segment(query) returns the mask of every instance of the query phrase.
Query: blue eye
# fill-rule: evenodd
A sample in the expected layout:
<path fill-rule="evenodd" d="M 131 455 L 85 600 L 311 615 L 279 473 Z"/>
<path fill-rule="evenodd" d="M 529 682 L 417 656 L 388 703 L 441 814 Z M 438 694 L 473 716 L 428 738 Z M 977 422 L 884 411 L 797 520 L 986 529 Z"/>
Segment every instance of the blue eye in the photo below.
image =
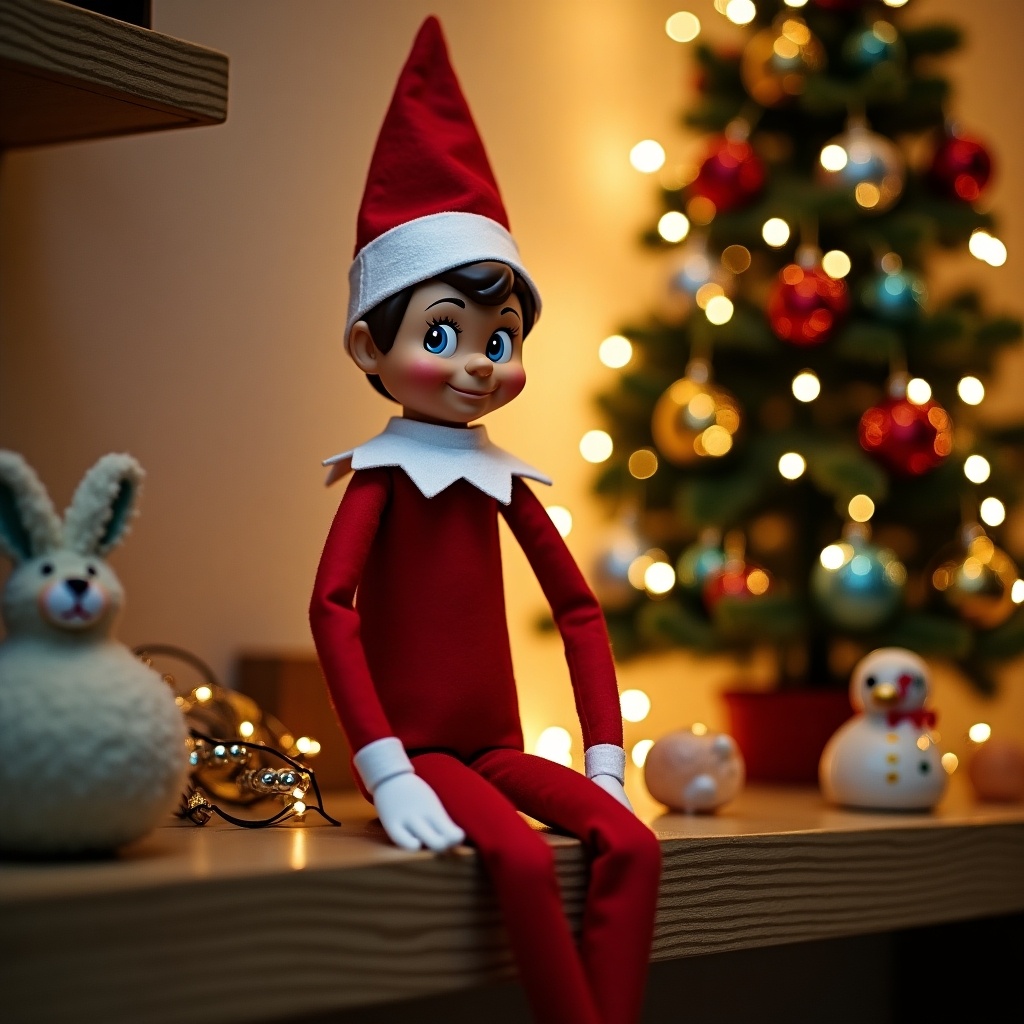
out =
<path fill-rule="evenodd" d="M 511 358 L 513 349 L 511 332 L 504 330 L 496 330 L 489 339 L 486 348 L 487 358 L 496 363 L 507 363 Z"/>
<path fill-rule="evenodd" d="M 457 347 L 458 331 L 454 324 L 439 321 L 430 324 L 424 337 L 423 344 L 426 351 L 447 358 L 453 356 Z"/>

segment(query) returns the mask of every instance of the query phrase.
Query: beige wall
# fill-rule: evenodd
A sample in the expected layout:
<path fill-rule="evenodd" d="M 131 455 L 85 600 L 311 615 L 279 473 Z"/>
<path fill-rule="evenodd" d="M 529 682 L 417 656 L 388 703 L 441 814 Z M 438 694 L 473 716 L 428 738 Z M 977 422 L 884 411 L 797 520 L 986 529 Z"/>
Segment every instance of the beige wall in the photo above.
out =
<path fill-rule="evenodd" d="M 126 546 L 113 556 L 129 596 L 119 635 L 129 644 L 158 640 L 189 647 L 229 679 L 233 657 L 243 648 L 311 649 L 305 608 L 319 552 L 340 492 L 323 488 L 320 460 L 377 432 L 391 412 L 343 356 L 341 337 L 356 210 L 377 129 L 411 40 L 425 13 L 437 13 L 496 170 L 522 252 L 545 294 L 545 315 L 527 347 L 528 390 L 488 423 L 494 439 L 555 476 L 548 501 L 570 506 L 577 520 L 569 542 L 584 566 L 597 546 L 602 519 L 575 443 L 591 423 L 590 398 L 605 372 L 595 361 L 595 344 L 625 318 L 646 313 L 661 293 L 664 271 L 634 241 L 655 210 L 654 183 L 630 170 L 625 154 L 640 137 L 660 137 L 677 161 L 694 147 L 676 126 L 692 76 L 683 50 L 663 34 L 664 19 L 680 5 L 700 13 L 709 34 L 724 38 L 732 31 L 707 0 L 515 0 L 500 5 L 468 0 L 305 0 L 154 0 L 155 29 L 225 52 L 231 60 L 228 119 L 225 125 L 7 153 L 0 170 L 0 444 L 26 454 L 62 508 L 85 468 L 107 450 L 129 450 L 149 471 L 139 519 Z M 1024 249 L 1019 39 L 1024 38 L 1024 6 L 1009 0 L 910 0 L 919 17 L 970 18 L 968 51 L 953 62 L 957 113 L 992 144 L 1001 166 L 991 197 L 1012 255 L 1004 268 L 992 271 L 969 259 L 936 271 L 936 283 L 960 272 L 984 281 L 995 305 L 1021 314 L 1019 255 Z M 572 726 L 572 706 L 557 640 L 532 632 L 542 599 L 518 552 L 509 550 L 510 617 L 529 739 L 548 723 Z M 723 726 L 716 691 L 733 669 L 674 657 L 623 670 L 623 686 L 643 684 L 656 700 L 651 721 L 630 730 L 634 740 L 699 718 Z M 1024 683 L 1017 677 L 995 706 L 974 699 L 956 679 L 942 681 L 951 740 L 977 716 L 996 717 L 1024 738 Z M 998 412 L 1020 407 L 1021 358 L 1015 358 L 992 402 Z"/>

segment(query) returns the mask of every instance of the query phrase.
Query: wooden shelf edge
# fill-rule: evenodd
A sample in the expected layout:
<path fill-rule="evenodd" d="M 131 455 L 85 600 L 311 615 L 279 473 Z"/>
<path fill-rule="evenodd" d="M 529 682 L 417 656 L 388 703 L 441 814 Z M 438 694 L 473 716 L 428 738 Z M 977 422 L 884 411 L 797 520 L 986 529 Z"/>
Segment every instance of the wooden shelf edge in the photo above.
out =
<path fill-rule="evenodd" d="M 181 127 L 215 124 L 227 119 L 228 59 L 223 53 L 54 0 L 0 0 L 0 148 L 11 149 Z"/>

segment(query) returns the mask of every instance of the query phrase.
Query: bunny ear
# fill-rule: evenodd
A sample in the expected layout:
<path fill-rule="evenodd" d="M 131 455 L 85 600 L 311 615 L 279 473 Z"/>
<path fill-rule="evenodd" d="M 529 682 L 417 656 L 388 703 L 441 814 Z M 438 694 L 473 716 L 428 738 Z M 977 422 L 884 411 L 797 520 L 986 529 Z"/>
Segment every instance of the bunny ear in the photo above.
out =
<path fill-rule="evenodd" d="M 0 550 L 17 563 L 58 546 L 60 535 L 60 522 L 48 493 L 36 474 L 21 455 L 11 451 L 0 450 Z"/>
<path fill-rule="evenodd" d="M 144 475 L 140 464 L 130 455 L 113 453 L 101 457 L 82 479 L 65 514 L 63 538 L 65 545 L 79 553 L 105 555 L 126 537 Z"/>

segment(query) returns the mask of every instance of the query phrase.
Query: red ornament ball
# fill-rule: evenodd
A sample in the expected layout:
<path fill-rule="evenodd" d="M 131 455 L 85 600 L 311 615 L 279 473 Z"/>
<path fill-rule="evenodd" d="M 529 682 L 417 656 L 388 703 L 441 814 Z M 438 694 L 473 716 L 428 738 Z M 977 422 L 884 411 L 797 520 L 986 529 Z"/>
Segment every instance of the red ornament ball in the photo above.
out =
<path fill-rule="evenodd" d="M 948 133 L 942 138 L 935 151 L 926 176 L 930 186 L 943 197 L 972 203 L 979 198 L 992 176 L 992 158 L 985 146 L 976 139 Z"/>
<path fill-rule="evenodd" d="M 849 309 L 849 294 L 844 281 L 831 278 L 818 267 L 806 268 L 794 263 L 783 268 L 775 282 L 768 300 L 767 311 L 772 330 L 780 339 L 799 346 L 810 346 L 822 343 L 830 337 Z"/>
<path fill-rule="evenodd" d="M 729 211 L 747 204 L 759 194 L 764 184 L 766 175 L 763 163 L 748 142 L 721 136 L 713 141 L 689 190 L 691 196 L 705 198 L 713 204 L 717 212 Z"/>
<path fill-rule="evenodd" d="M 934 401 L 916 404 L 903 397 L 892 397 L 862 414 L 859 426 L 859 438 L 862 448 L 874 457 L 893 473 L 900 476 L 920 476 L 937 467 L 949 456 L 952 450 L 953 432 L 951 419 L 946 411 Z"/>
<path fill-rule="evenodd" d="M 729 558 L 722 567 L 708 575 L 702 589 L 702 601 L 710 614 L 723 598 L 748 599 L 760 597 L 768 592 L 772 585 L 771 577 L 764 568 L 741 558 Z"/>

